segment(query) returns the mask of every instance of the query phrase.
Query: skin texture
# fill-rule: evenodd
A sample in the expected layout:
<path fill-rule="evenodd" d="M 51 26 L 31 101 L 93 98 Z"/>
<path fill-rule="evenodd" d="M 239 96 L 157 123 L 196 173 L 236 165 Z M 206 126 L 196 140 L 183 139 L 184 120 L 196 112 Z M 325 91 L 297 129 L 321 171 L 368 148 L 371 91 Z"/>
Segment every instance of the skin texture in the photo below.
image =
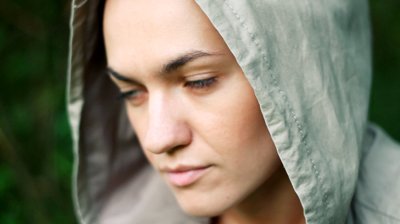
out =
<path fill-rule="evenodd" d="M 145 154 L 152 165 L 166 179 L 182 209 L 189 214 L 199 216 L 220 216 L 219 223 L 242 223 L 251 220 L 254 224 L 258 220 L 265 220 L 266 209 L 286 217 L 293 217 L 286 214 L 293 209 L 293 214 L 301 214 L 301 207 L 284 171 L 262 116 L 256 97 L 235 58 L 217 31 L 194 1 L 165 0 L 161 1 L 149 0 L 107 0 L 104 16 L 104 34 L 108 66 L 120 76 L 111 75 L 112 79 L 124 94 L 129 120 L 138 137 Z M 184 187 L 171 184 L 165 169 L 183 166 L 207 166 L 205 173 L 194 183 Z M 186 54 L 188 60 L 181 60 L 166 68 L 166 64 Z M 269 220 L 281 220 L 271 214 Z M 283 207 L 282 214 L 276 205 Z M 296 206 L 287 206 L 289 202 Z"/>

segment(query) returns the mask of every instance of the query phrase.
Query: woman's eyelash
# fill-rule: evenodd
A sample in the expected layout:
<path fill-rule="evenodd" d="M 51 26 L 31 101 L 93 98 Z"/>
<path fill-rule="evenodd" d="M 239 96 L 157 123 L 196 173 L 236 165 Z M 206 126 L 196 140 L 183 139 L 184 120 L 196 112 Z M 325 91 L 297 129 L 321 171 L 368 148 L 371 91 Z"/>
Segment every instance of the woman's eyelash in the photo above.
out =
<path fill-rule="evenodd" d="M 209 87 L 215 83 L 216 81 L 216 77 L 212 77 L 204 79 L 190 81 L 186 81 L 184 85 L 186 87 L 197 89 L 200 89 Z M 124 91 L 119 93 L 118 98 L 119 100 L 123 100 L 131 98 L 133 98 L 139 94 L 141 90 L 134 89 L 132 90 Z"/>
<path fill-rule="evenodd" d="M 212 77 L 210 78 L 204 79 L 191 81 L 187 81 L 184 85 L 186 87 L 192 88 L 196 88 L 200 89 L 201 88 L 205 88 L 210 86 L 215 83 L 216 79 L 216 77 Z"/>
<path fill-rule="evenodd" d="M 133 97 L 138 94 L 138 90 L 128 90 L 130 91 L 126 91 L 119 93 L 118 99 L 123 100 L 128 98 Z"/>

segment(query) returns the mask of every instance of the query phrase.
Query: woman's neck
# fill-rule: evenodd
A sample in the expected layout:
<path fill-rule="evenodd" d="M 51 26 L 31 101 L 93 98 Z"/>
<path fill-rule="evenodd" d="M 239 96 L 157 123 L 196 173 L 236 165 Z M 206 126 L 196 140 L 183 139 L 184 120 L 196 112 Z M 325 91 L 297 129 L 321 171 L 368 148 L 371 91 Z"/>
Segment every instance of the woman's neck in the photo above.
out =
<path fill-rule="evenodd" d="M 267 223 L 282 224 L 301 224 L 306 222 L 303 214 L 303 210 L 298 197 L 295 192 L 282 165 L 275 174 L 270 178 L 251 195 L 235 207 L 233 207 L 220 216 L 216 223 L 221 224 L 263 224 Z"/>

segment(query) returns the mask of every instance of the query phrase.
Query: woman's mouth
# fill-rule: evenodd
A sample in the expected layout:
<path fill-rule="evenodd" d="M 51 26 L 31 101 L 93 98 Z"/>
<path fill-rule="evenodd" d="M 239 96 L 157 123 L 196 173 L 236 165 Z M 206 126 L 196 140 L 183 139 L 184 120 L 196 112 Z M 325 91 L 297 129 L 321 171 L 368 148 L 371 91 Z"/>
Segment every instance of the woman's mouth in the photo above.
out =
<path fill-rule="evenodd" d="M 186 187 L 193 184 L 197 181 L 208 171 L 211 166 L 192 167 L 190 166 L 181 166 L 174 169 L 170 169 L 166 171 L 167 177 L 170 183 L 175 186 L 180 187 Z"/>

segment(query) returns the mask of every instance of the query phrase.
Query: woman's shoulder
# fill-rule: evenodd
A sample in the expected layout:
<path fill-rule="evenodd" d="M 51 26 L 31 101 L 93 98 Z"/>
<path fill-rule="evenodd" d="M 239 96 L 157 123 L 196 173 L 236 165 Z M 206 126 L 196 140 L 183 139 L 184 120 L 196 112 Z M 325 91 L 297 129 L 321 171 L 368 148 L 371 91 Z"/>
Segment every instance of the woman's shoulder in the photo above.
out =
<path fill-rule="evenodd" d="M 400 144 L 394 140 L 378 126 L 371 124 L 368 128 L 365 144 L 365 149 L 362 154 L 358 179 L 356 190 L 353 198 L 351 214 L 353 223 L 361 223 L 365 224 L 380 223 L 400 223 Z"/>

